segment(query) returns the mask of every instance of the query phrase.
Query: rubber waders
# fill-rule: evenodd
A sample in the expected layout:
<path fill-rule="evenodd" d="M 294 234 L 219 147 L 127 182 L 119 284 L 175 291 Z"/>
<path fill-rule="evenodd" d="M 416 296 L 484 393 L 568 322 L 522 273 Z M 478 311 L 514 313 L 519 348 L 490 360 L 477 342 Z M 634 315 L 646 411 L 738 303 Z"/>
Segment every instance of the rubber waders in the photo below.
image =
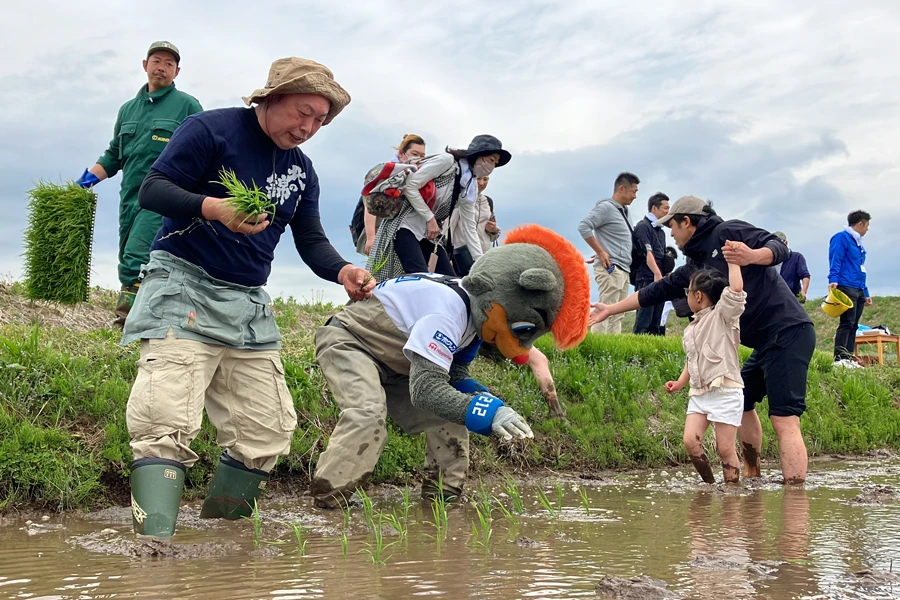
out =
<path fill-rule="evenodd" d="M 133 462 L 131 476 L 131 500 L 134 532 L 138 534 L 159 537 L 170 537 L 174 535 L 175 529 L 185 477 L 185 468 L 180 462 L 164 459 L 141 459 Z"/>
<path fill-rule="evenodd" d="M 200 518 L 221 518 L 229 520 L 236 520 L 251 515 L 257 500 L 264 491 L 269 474 L 264 471 L 248 468 L 242 463 L 223 453 L 216 471 L 209 486 L 208 493 L 200 512 Z"/>

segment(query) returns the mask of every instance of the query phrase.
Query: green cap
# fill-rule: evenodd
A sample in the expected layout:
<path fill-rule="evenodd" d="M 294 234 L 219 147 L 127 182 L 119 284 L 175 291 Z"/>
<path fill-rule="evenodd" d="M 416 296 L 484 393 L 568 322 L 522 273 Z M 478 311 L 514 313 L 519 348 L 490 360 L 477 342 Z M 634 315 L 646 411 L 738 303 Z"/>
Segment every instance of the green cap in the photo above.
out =
<path fill-rule="evenodd" d="M 175 57 L 176 63 L 180 63 L 180 53 L 177 47 L 173 44 L 167 41 L 156 41 L 151 44 L 147 52 L 147 58 L 149 58 L 155 51 L 162 50 L 172 53 Z"/>
<path fill-rule="evenodd" d="M 780 240 L 785 243 L 788 241 L 785 233 L 780 231 L 776 231 L 772 234 Z"/>

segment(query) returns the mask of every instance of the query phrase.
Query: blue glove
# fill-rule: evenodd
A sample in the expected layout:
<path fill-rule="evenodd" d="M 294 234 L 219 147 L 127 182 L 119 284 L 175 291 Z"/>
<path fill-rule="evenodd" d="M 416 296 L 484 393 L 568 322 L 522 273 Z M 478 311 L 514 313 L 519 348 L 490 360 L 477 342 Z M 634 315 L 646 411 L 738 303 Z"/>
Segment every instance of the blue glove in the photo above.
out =
<path fill-rule="evenodd" d="M 82 175 L 75 183 L 83 188 L 88 189 L 100 182 L 99 178 L 87 169 L 86 168 Z"/>
<path fill-rule="evenodd" d="M 472 398 L 466 412 L 466 427 L 469 431 L 483 435 L 491 435 L 494 416 L 498 409 L 504 406 L 503 401 L 493 395 L 485 393 L 480 393 Z"/>
<path fill-rule="evenodd" d="M 452 385 L 458 391 L 465 394 L 472 394 L 482 392 L 489 392 L 488 388 L 476 380 L 469 378 L 461 380 Z"/>

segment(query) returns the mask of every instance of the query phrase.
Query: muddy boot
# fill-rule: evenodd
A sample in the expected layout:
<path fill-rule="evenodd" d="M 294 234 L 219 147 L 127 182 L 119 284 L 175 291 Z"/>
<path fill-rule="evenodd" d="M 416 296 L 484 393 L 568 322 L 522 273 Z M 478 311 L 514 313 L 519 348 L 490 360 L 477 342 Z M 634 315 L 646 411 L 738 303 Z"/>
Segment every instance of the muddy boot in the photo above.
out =
<path fill-rule="evenodd" d="M 185 473 L 184 465 L 176 461 L 164 459 L 139 459 L 133 463 L 131 477 L 131 500 L 134 532 L 143 535 L 159 537 L 170 537 L 174 535 L 181 497 L 184 485 Z"/>
<path fill-rule="evenodd" d="M 202 506 L 200 514 L 200 518 L 221 518 L 229 520 L 234 520 L 251 516 L 257 500 L 264 490 L 269 474 L 263 470 L 250 469 L 239 461 L 231 457 L 227 453 L 223 453 L 220 458 L 220 462 L 209 486 L 207 496 Z"/>
<path fill-rule="evenodd" d="M 113 322 L 113 325 L 123 330 L 126 319 L 132 307 L 140 284 L 135 284 L 129 286 L 123 287 L 120 291 L 115 309 L 116 317 Z"/>

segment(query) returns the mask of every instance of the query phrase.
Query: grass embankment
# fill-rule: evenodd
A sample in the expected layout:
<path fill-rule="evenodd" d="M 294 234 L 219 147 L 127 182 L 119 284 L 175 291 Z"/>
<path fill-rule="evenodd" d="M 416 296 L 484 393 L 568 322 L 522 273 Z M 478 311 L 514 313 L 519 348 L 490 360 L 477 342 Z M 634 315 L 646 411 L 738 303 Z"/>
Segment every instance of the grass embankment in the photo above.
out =
<path fill-rule="evenodd" d="M 9 509 L 30 504 L 64 508 L 94 506 L 112 501 L 125 501 L 131 457 L 124 409 L 136 371 L 137 344 L 122 349 L 118 332 L 81 326 L 82 322 L 111 317 L 112 294 L 93 294 L 98 314 L 88 319 L 89 305 L 74 309 L 82 313 L 57 313 L 51 308 L 41 308 L 42 319 L 58 326 L 33 326 L 10 317 L 10 307 L 24 310 L 18 285 L 0 287 L 0 508 Z M 537 438 L 527 445 L 501 448 L 489 439 L 473 435 L 472 466 L 474 473 L 516 469 L 595 470 L 603 468 L 655 466 L 686 462 L 681 442 L 686 395 L 666 396 L 663 382 L 678 375 L 683 363 L 679 337 L 653 338 L 626 336 L 590 336 L 579 348 L 558 354 L 544 340 L 538 345 L 549 354 L 561 399 L 568 411 L 568 422 L 549 419 L 546 405 L 529 371 L 509 364 L 496 364 L 479 359 L 473 373 L 518 410 L 531 422 Z M 880 447 L 900 447 L 900 369 L 889 367 L 833 373 L 829 354 L 816 355 L 809 378 L 808 412 L 802 423 L 810 453 L 861 452 Z M 314 359 L 312 340 L 314 328 L 336 309 L 325 305 L 304 305 L 278 300 L 274 306 L 285 337 L 284 365 L 299 417 L 290 456 L 276 466 L 275 481 L 304 484 L 338 416 Z M 373 480 L 400 482 L 418 476 L 423 460 L 423 438 L 400 435 L 394 429 Z M 202 494 L 219 453 L 207 422 L 193 446 L 202 459 L 188 473 L 188 494 Z M 772 429 L 765 419 L 765 456 L 776 456 Z"/>

